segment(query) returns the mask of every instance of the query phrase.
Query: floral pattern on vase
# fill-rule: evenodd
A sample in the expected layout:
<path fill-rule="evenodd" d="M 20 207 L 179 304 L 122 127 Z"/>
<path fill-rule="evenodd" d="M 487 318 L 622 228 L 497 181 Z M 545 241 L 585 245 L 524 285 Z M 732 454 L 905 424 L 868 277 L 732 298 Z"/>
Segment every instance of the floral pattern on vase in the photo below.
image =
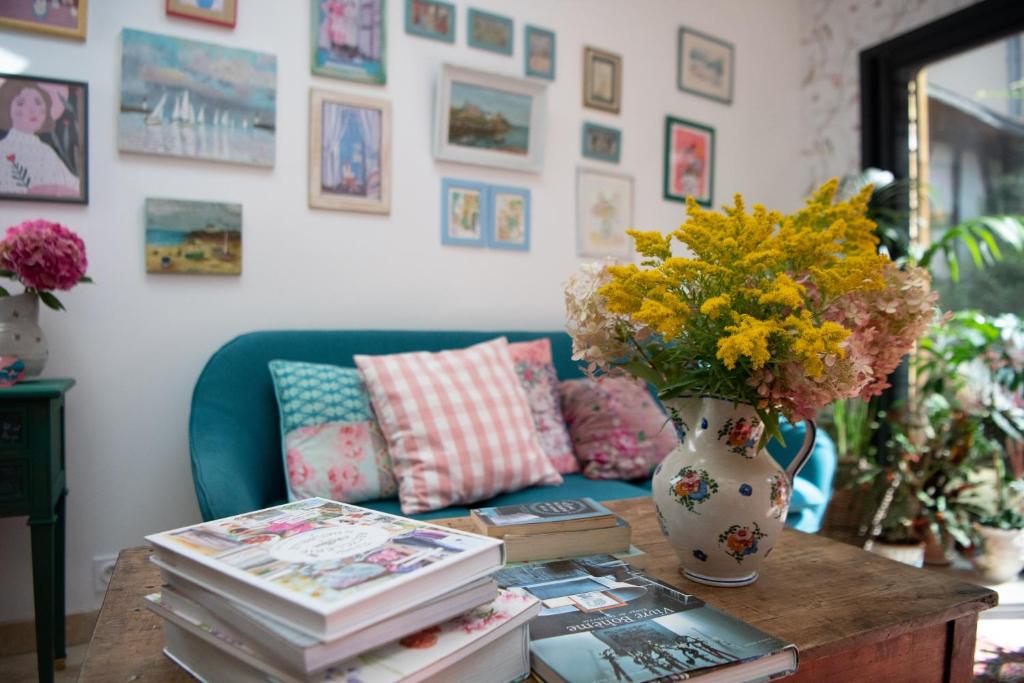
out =
<path fill-rule="evenodd" d="M 754 521 L 751 525 L 734 524 L 720 534 L 718 540 L 720 546 L 724 545 L 726 553 L 735 559 L 737 563 L 742 563 L 746 557 L 758 553 L 759 541 L 767 536 Z"/>
<path fill-rule="evenodd" d="M 784 475 L 777 474 L 772 476 L 770 483 L 770 497 L 772 509 L 772 513 L 776 519 L 784 519 L 785 515 L 788 510 L 791 488 L 789 481 Z"/>
<path fill-rule="evenodd" d="M 689 511 L 700 515 L 694 509 L 695 504 L 703 503 L 712 495 L 718 492 L 718 483 L 710 477 L 706 470 L 689 467 L 683 467 L 670 481 L 672 495 Z"/>
<path fill-rule="evenodd" d="M 750 453 L 755 446 L 762 430 L 760 420 L 756 418 L 749 418 L 742 417 L 737 420 L 727 419 L 718 431 L 717 437 L 720 441 L 724 438 L 729 447 L 731 452 L 750 458 L 756 457 L 756 453 Z"/>

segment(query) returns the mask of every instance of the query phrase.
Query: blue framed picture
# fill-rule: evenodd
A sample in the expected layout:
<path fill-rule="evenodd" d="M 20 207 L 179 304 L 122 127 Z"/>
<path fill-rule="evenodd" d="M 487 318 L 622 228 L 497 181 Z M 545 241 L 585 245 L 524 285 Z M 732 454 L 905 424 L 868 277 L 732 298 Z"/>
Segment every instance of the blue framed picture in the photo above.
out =
<path fill-rule="evenodd" d="M 551 80 L 555 79 L 556 51 L 556 37 L 553 31 L 527 25 L 525 29 L 524 39 L 525 69 L 526 75 Z"/>
<path fill-rule="evenodd" d="M 406 0 L 405 29 L 409 34 L 432 39 L 449 43 L 455 43 L 456 9 L 452 3 L 437 0 Z"/>
<path fill-rule="evenodd" d="M 528 251 L 530 240 L 530 193 L 529 189 L 501 186 L 491 186 L 488 204 L 491 211 L 487 223 L 487 243 L 490 248 Z"/>
<path fill-rule="evenodd" d="M 621 150 L 621 130 L 588 122 L 584 122 L 582 133 L 582 153 L 584 157 L 615 163 L 619 163 Z"/>
<path fill-rule="evenodd" d="M 441 242 L 446 245 L 487 247 L 486 223 L 489 215 L 489 186 L 482 183 L 451 178 L 443 178 L 442 183 Z"/>
<path fill-rule="evenodd" d="M 312 70 L 314 74 L 365 83 L 382 84 L 386 83 L 386 0 L 349 0 L 345 2 L 325 2 L 321 0 L 311 0 L 312 31 L 311 36 Z"/>
<path fill-rule="evenodd" d="M 468 9 L 468 44 L 473 47 L 503 54 L 511 55 L 513 50 L 514 23 L 511 18 L 474 9 Z"/>

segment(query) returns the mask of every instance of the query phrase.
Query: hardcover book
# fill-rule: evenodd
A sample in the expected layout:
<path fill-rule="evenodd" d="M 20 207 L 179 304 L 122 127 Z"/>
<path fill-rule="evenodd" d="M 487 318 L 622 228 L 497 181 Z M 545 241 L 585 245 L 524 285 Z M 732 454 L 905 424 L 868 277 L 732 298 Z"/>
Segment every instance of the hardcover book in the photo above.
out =
<path fill-rule="evenodd" d="M 308 676 L 294 674 L 265 659 L 251 643 L 225 625 L 217 625 L 194 615 L 186 615 L 172 608 L 157 594 L 146 596 L 147 606 L 165 619 L 166 654 L 201 680 L 215 681 L 236 680 L 273 680 L 290 682 L 333 681 L 340 683 L 391 683 L 426 680 L 499 680 L 517 680 L 528 674 L 527 625 L 540 608 L 538 602 L 525 592 L 499 591 L 498 597 L 489 603 L 436 626 L 432 626 L 361 655 L 335 664 L 324 671 Z M 487 657 L 471 656 L 486 646 Z"/>
<path fill-rule="evenodd" d="M 148 536 L 155 549 L 153 561 L 167 571 L 190 580 L 207 589 L 323 641 L 344 637 L 487 575 L 501 567 L 505 558 L 501 541 L 321 498 L 313 498 Z"/>
<path fill-rule="evenodd" d="M 798 665 L 796 648 L 633 568 L 621 560 L 606 554 L 567 560 L 505 568 L 494 575 L 500 587 L 519 587 L 542 601 L 541 611 L 530 627 L 532 669 L 548 683 L 620 683 L 624 681 L 639 683 L 661 679 L 715 681 L 767 680 L 793 673 Z"/>
<path fill-rule="evenodd" d="M 559 559 L 598 554 L 618 554 L 627 552 L 630 548 L 631 534 L 631 527 L 623 518 L 616 518 L 616 526 L 595 529 L 525 535 L 509 534 L 503 537 L 507 562 L 526 562 Z"/>
<path fill-rule="evenodd" d="M 607 508 L 590 498 L 580 498 L 555 501 L 548 501 L 475 509 L 471 511 L 474 523 L 481 532 L 492 537 L 502 537 L 509 534 L 522 535 L 592 529 L 615 526 L 616 516 Z"/>

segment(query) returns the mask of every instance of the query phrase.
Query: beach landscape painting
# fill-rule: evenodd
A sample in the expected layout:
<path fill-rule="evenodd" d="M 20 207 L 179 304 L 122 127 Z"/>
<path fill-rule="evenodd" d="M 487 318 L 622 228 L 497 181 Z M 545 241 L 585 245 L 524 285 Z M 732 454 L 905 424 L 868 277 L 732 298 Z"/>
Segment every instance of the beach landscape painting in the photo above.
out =
<path fill-rule="evenodd" d="M 207 275 L 240 275 L 242 260 L 242 208 L 241 204 L 153 198 L 147 198 L 145 207 L 146 219 L 146 237 L 145 241 L 146 269 L 149 273 L 202 274 Z"/>
<path fill-rule="evenodd" d="M 232 48 L 129 29 L 122 31 L 122 79 L 118 137 L 119 149 L 124 151 L 273 167 L 275 158 L 276 98 L 276 57 L 268 54 Z"/>

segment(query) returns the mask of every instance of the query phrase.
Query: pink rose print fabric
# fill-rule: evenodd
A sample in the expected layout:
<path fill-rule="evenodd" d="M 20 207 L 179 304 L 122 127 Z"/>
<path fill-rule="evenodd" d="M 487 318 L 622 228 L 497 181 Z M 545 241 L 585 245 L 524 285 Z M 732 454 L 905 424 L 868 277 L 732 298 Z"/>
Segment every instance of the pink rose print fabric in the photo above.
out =
<path fill-rule="evenodd" d="M 656 466 L 678 443 L 675 432 L 661 408 L 648 392 L 646 386 L 630 378 L 617 377 L 613 378 L 568 380 L 559 385 L 562 401 L 562 408 L 574 449 L 584 475 L 592 479 L 635 479 L 648 477 Z"/>
<path fill-rule="evenodd" d="M 557 378 L 553 363 L 550 340 L 546 338 L 528 342 L 510 343 L 508 347 L 516 373 L 525 392 L 542 449 L 558 472 L 562 474 L 579 472 L 579 465 L 574 455 L 572 445 L 561 409 Z"/>

